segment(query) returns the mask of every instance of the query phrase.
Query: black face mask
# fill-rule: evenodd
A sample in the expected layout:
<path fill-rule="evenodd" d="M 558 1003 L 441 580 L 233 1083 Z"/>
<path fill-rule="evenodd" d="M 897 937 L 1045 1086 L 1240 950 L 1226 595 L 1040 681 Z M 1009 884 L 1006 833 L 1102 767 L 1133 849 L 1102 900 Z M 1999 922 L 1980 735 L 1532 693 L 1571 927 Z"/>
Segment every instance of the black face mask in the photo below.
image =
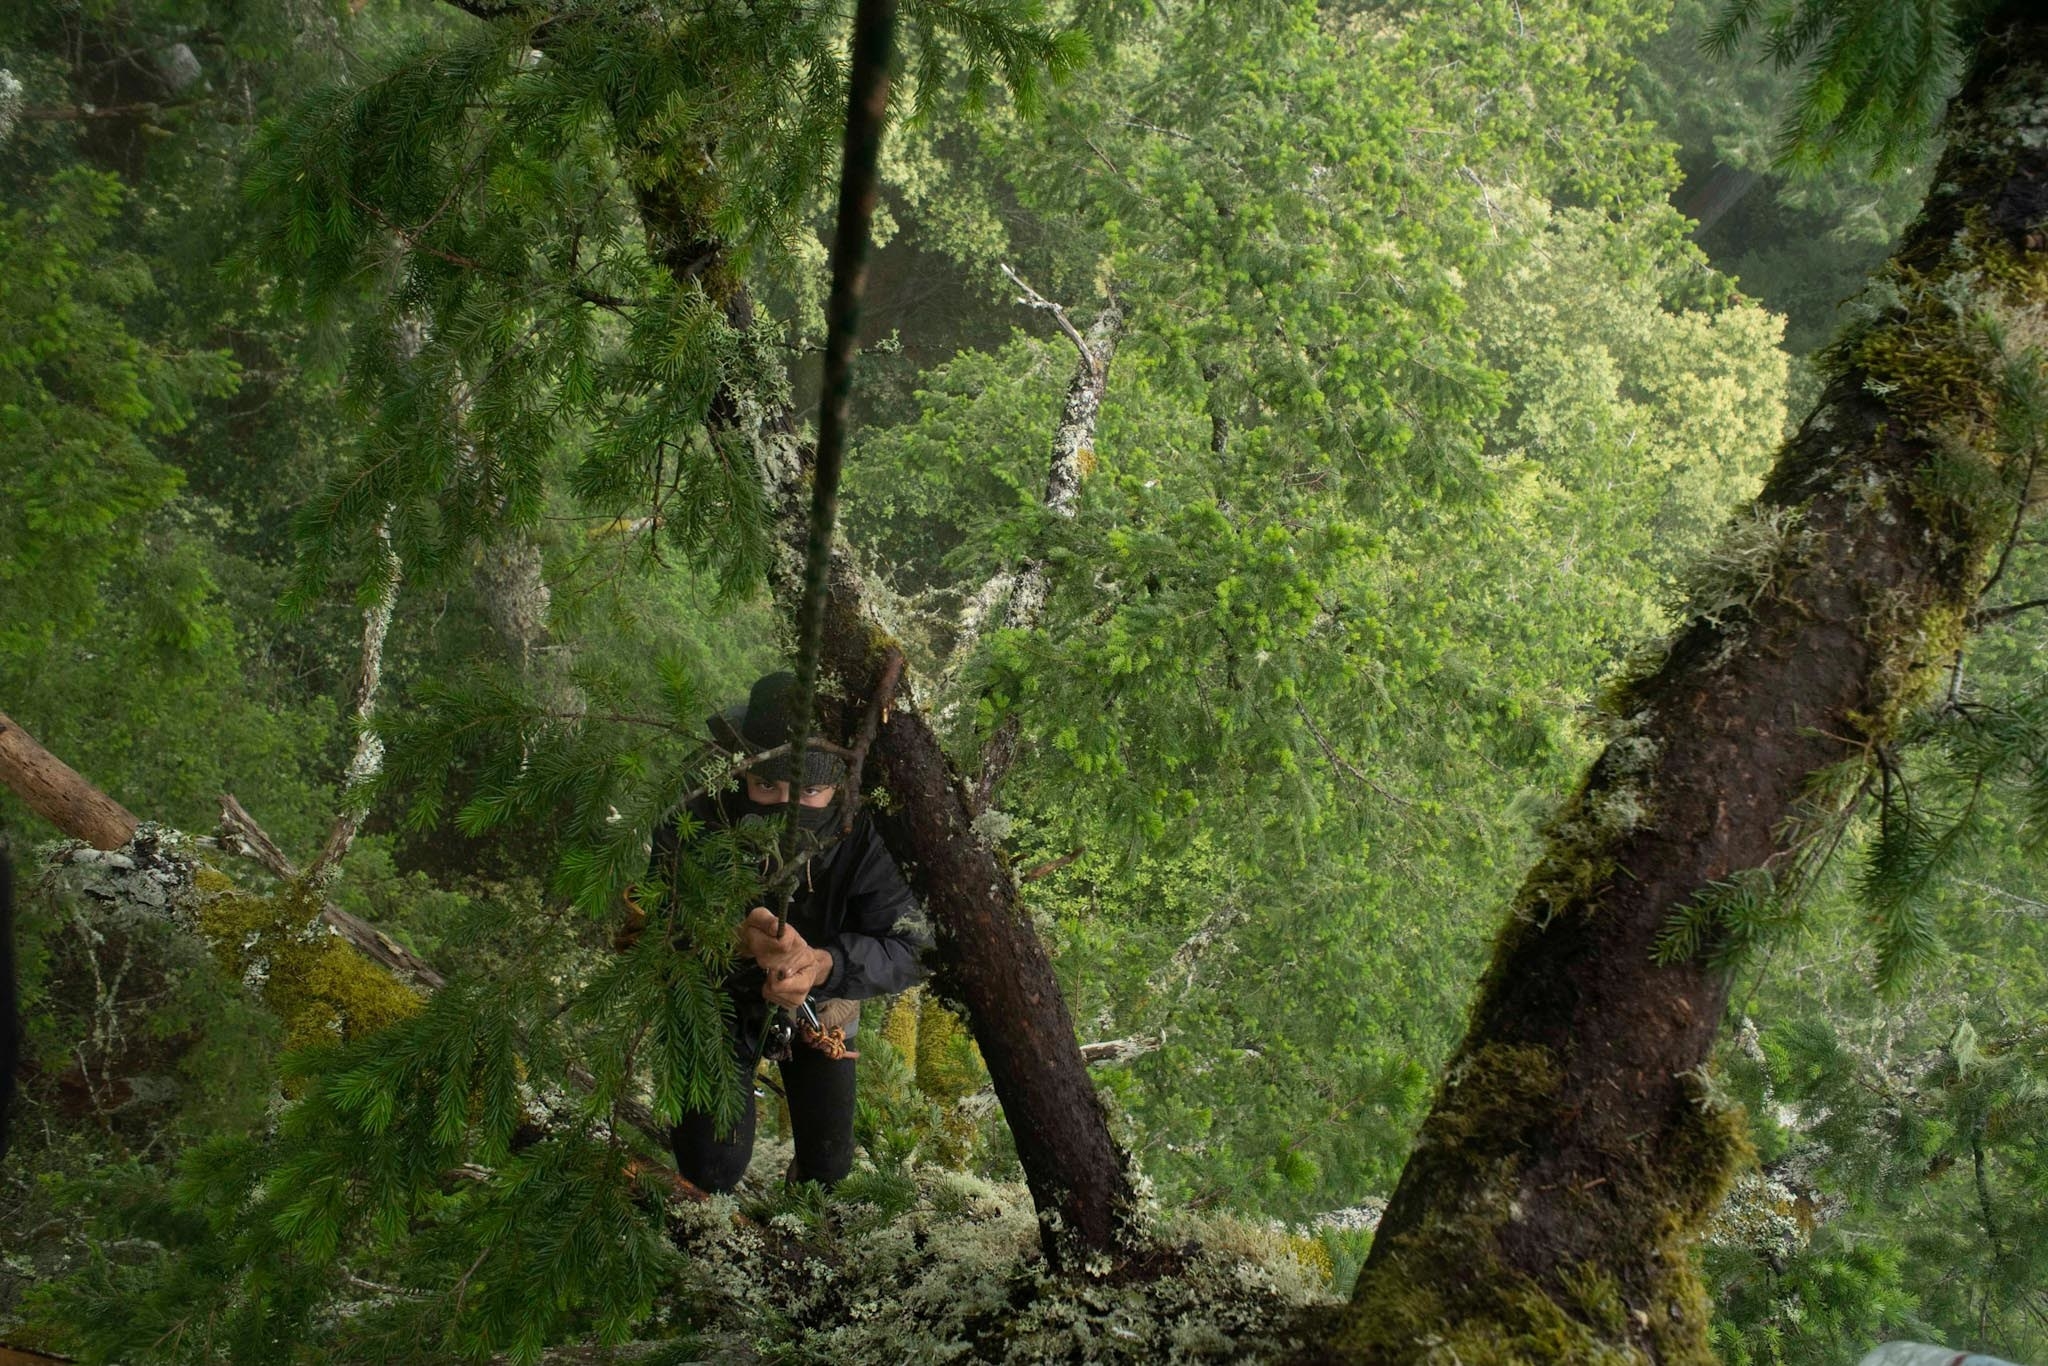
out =
<path fill-rule="evenodd" d="M 836 797 L 833 802 L 823 807 L 810 807 L 799 804 L 796 808 L 798 828 L 820 835 L 827 833 L 836 823 L 838 816 Z M 750 811 L 763 817 L 773 817 L 785 813 L 788 808 L 786 803 L 759 803 L 746 795 L 745 800 Z"/>

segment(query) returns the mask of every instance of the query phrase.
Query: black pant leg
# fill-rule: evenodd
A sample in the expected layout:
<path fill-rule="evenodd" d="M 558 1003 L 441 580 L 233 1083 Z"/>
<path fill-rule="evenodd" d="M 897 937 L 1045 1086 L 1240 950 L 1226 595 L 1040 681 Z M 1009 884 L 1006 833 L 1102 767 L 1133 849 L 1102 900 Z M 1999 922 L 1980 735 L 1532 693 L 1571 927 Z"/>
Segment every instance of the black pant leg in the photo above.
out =
<path fill-rule="evenodd" d="M 685 1112 L 670 1133 L 679 1174 L 696 1186 L 709 1192 L 727 1192 L 735 1188 L 748 1168 L 755 1140 L 756 1110 L 753 1081 L 754 1061 L 743 1054 L 734 1060 L 734 1076 L 741 1094 L 742 1112 L 725 1138 L 718 1137 L 718 1127 L 711 1114 Z"/>
<path fill-rule="evenodd" d="M 853 1160 L 856 1077 L 855 1060 L 850 1057 L 835 1060 L 799 1042 L 790 1059 L 779 1064 L 790 1115 L 798 1178 L 831 1187 L 848 1175 Z"/>

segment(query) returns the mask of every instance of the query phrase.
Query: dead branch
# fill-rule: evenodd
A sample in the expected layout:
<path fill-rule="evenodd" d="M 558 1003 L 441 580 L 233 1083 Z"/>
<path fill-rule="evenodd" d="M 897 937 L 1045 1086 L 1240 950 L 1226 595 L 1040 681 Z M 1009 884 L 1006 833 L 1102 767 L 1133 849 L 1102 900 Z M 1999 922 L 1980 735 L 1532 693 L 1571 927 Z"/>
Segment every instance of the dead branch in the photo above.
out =
<path fill-rule="evenodd" d="M 1185 940 L 1147 982 L 1147 989 L 1154 994 L 1176 993 L 1184 994 L 1193 988 L 1201 958 L 1214 943 L 1243 916 L 1243 909 L 1233 900 L 1224 903 L 1211 912 L 1193 934 Z M 1174 978 L 1181 978 L 1177 986 L 1173 985 Z"/>
<path fill-rule="evenodd" d="M 0 713 L 0 781 L 36 813 L 69 837 L 80 839 L 102 851 L 111 851 L 129 842 L 140 822 L 125 808 L 40 745 L 12 719 Z"/>
<path fill-rule="evenodd" d="M 338 811 L 323 848 L 304 872 L 307 883 L 318 886 L 331 881 L 341 859 L 345 856 L 367 812 L 365 789 L 382 770 L 384 747 L 371 725 L 381 678 L 382 657 L 400 582 L 400 562 L 391 544 L 389 509 L 374 532 L 379 545 L 378 580 L 372 600 L 365 609 L 359 673 L 350 708 L 358 734 L 350 762 L 344 773 Z"/>
<path fill-rule="evenodd" d="M 1021 305 L 1050 313 L 1062 331 L 1080 352 L 1084 362 L 1093 362 L 1095 358 L 1089 342 L 1073 324 L 1062 306 L 1044 297 L 1026 283 L 1012 267 L 1005 263 L 999 266 L 1006 277 L 1023 292 L 1017 302 Z"/>
<path fill-rule="evenodd" d="M 1085 848 L 1077 848 L 1067 853 L 1041 862 L 1029 868 L 1019 875 L 1019 883 L 1036 881 L 1075 862 L 1085 853 Z"/>
<path fill-rule="evenodd" d="M 319 920 L 364 955 L 416 988 L 430 993 L 446 985 L 446 979 L 431 964 L 366 921 L 324 898 Z M 218 844 L 223 851 L 253 860 L 285 882 L 299 883 L 307 881 L 293 860 L 279 847 L 232 794 L 220 794 L 221 822 Z"/>
<path fill-rule="evenodd" d="M 1070 383 L 1054 438 L 1043 504 L 1047 512 L 1058 518 L 1073 518 L 1083 480 L 1095 465 L 1094 439 L 1107 382 L 1109 365 L 1123 326 L 1124 312 L 1113 297 L 1099 314 L 1086 339 L 1080 337 L 1061 311 L 1055 312 L 1062 325 L 1077 342 L 1081 355 Z M 1038 626 L 1050 592 L 1046 559 L 1033 555 L 1015 573 L 1002 622 L 1004 630 L 1029 631 Z M 975 810 L 985 810 L 1015 756 L 1020 725 L 1014 715 L 1006 717 L 983 747 L 981 769 L 975 791 Z"/>
<path fill-rule="evenodd" d="M 1114 1065 L 1157 1051 L 1163 1047 L 1164 1031 L 1150 1036 L 1139 1036 L 1082 1044 L 1081 1049 L 1084 1060 L 1091 1066 Z"/>

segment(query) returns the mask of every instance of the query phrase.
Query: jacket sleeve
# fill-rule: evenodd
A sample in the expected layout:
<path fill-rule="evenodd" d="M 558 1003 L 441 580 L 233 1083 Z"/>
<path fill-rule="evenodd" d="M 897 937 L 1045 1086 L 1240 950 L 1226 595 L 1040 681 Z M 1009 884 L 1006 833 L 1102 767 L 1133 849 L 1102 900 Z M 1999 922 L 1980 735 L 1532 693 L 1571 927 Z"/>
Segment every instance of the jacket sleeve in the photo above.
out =
<path fill-rule="evenodd" d="M 870 826 L 862 822 L 866 845 L 849 887 L 847 906 L 840 933 L 823 947 L 831 953 L 834 965 L 831 975 L 817 990 L 821 997 L 857 1000 L 904 990 L 925 976 L 922 956 L 932 943 L 928 922 L 889 852 Z"/>

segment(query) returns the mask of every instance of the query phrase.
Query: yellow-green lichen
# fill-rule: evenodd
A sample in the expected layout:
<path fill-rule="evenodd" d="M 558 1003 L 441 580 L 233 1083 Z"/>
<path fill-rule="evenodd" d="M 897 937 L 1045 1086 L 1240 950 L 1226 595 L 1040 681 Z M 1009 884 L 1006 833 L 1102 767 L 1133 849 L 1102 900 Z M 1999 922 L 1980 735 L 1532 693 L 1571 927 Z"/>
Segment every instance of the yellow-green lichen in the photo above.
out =
<path fill-rule="evenodd" d="M 243 890 L 209 868 L 210 878 L 194 881 L 203 895 L 196 912 L 199 929 L 224 967 L 254 989 L 285 1026 L 287 1046 L 298 1047 L 367 1035 L 418 1012 L 421 1002 L 419 995 L 355 951 L 321 924 L 319 898 L 295 887 L 265 895 Z"/>
<path fill-rule="evenodd" d="M 919 1091 L 943 1105 L 953 1105 L 979 1089 L 987 1076 L 977 1048 L 963 1021 L 929 993 L 922 993 L 915 1032 L 915 1074 Z"/>
<path fill-rule="evenodd" d="M 1941 434 L 1966 446 L 1981 448 L 1993 442 L 2005 396 L 1997 363 L 2001 340 L 2038 341 L 2042 301 L 2048 299 L 2048 255 L 2015 251 L 1989 224 L 1981 207 L 1965 212 L 1962 229 L 1942 259 L 1928 268 L 1892 263 L 1872 292 L 1887 305 L 1880 317 L 1848 335 L 1833 349 L 1830 359 L 1863 369 L 1868 389 L 1881 397 L 1889 410 L 1919 425 L 1925 435 Z"/>

